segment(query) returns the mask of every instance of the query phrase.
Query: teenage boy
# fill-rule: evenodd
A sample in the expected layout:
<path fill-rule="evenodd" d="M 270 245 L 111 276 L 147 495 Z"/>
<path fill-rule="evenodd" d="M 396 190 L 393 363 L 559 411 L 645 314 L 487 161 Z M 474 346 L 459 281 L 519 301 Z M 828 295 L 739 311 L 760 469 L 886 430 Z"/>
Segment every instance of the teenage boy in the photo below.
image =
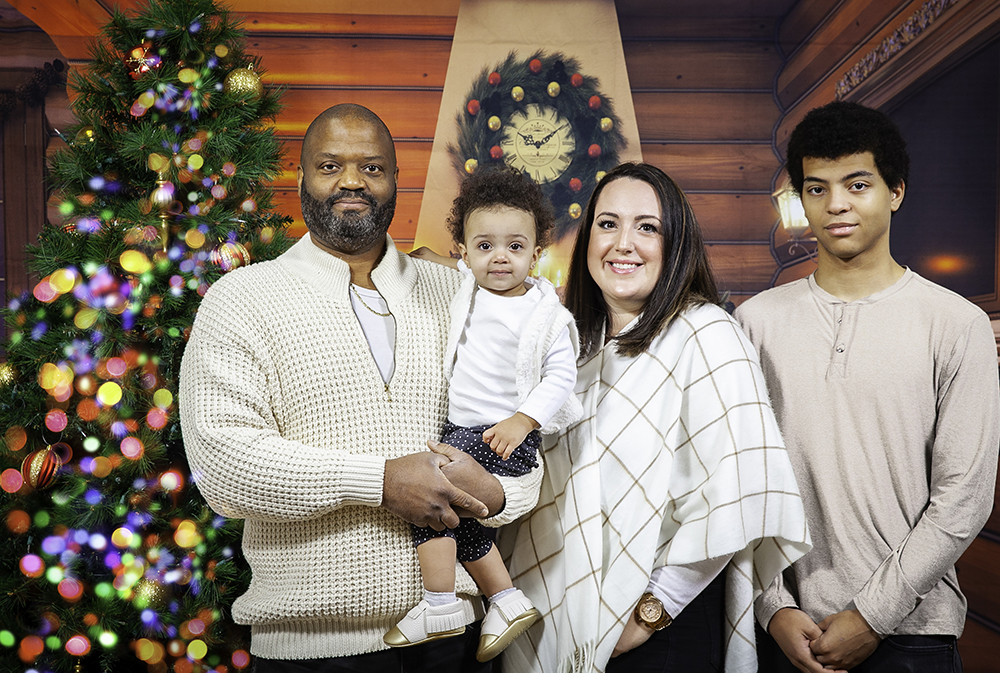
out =
<path fill-rule="evenodd" d="M 883 113 L 852 103 L 836 102 L 811 111 L 794 130 L 788 145 L 788 170 L 818 244 L 817 270 L 807 278 L 766 291 L 738 307 L 737 316 L 759 353 L 775 410 L 802 493 L 814 549 L 775 580 L 754 605 L 758 621 L 774 639 L 762 638 L 760 671 L 940 672 L 962 671 L 955 641 L 965 626 L 966 600 L 959 588 L 954 564 L 978 533 L 991 511 L 1000 438 L 1000 398 L 996 347 L 988 317 L 970 302 L 898 264 L 889 253 L 890 218 L 903 202 L 909 166 L 905 143 L 897 126 Z"/>

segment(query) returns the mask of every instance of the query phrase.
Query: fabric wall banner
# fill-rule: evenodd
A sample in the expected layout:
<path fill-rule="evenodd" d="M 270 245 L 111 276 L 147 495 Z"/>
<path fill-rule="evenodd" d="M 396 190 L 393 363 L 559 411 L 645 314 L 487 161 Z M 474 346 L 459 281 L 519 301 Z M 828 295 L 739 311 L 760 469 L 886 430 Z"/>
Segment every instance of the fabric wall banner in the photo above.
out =
<path fill-rule="evenodd" d="M 463 178 L 472 172 L 506 164 L 526 173 L 540 185 L 552 203 L 558 220 L 552 244 L 538 264 L 538 271 L 558 286 L 565 283 L 565 271 L 587 202 L 600 176 L 624 160 L 641 161 L 641 151 L 615 7 L 613 0 L 547 0 L 539 3 L 520 0 L 461 0 L 415 239 L 414 247 L 426 246 L 442 254 L 457 251 L 444 224 Z"/>

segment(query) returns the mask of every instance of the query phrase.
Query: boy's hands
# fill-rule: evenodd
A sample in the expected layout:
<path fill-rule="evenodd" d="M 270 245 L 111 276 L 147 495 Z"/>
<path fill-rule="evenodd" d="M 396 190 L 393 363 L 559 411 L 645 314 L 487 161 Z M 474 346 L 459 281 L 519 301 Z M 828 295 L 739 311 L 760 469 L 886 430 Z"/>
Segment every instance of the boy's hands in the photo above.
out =
<path fill-rule="evenodd" d="M 514 415 L 500 422 L 483 432 L 483 440 L 490 445 L 490 448 L 505 460 L 509 458 L 514 449 L 521 444 L 531 431 L 540 427 L 535 420 L 520 412 L 516 412 Z"/>

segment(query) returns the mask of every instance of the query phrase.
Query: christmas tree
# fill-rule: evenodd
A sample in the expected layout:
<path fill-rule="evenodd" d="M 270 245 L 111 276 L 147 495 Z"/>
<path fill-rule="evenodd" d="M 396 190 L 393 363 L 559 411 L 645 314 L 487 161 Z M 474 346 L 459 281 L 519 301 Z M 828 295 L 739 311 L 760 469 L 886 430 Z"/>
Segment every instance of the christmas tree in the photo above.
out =
<path fill-rule="evenodd" d="M 54 156 L 49 167 L 62 222 L 47 225 L 28 255 L 39 280 L 30 293 L 12 300 L 7 309 L 6 363 L 0 366 L 0 662 L 0 671 L 76 671 L 231 672 L 249 666 L 248 635 L 228 619 L 228 606 L 245 588 L 250 574 L 239 553 L 240 523 L 219 518 L 205 505 L 187 468 L 177 412 L 176 390 L 180 359 L 200 299 L 213 281 L 236 266 L 277 256 L 288 246 L 283 232 L 290 219 L 272 213 L 269 183 L 280 171 L 281 148 L 271 124 L 280 110 L 280 91 L 263 87 L 258 62 L 246 52 L 238 21 L 212 0 L 157 0 L 133 14 L 115 13 L 92 49 L 92 64 L 69 77 L 78 124 L 66 133 L 67 148 Z"/>

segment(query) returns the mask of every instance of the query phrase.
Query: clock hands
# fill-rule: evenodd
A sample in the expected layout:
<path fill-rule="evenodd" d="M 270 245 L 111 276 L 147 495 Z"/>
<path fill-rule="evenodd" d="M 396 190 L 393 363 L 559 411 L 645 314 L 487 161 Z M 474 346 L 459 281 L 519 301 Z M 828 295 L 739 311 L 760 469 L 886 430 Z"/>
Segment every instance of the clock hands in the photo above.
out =
<path fill-rule="evenodd" d="M 523 139 L 525 145 L 529 146 L 533 146 L 538 150 L 560 131 L 569 124 L 565 124 L 553 130 L 540 140 L 535 140 L 532 133 L 526 135 L 518 131 L 518 135 Z"/>
<path fill-rule="evenodd" d="M 537 142 L 536 148 L 540 148 L 541 146 L 545 144 L 554 136 L 569 124 L 565 124 L 560 127 L 555 129 L 544 137 L 542 140 Z"/>

